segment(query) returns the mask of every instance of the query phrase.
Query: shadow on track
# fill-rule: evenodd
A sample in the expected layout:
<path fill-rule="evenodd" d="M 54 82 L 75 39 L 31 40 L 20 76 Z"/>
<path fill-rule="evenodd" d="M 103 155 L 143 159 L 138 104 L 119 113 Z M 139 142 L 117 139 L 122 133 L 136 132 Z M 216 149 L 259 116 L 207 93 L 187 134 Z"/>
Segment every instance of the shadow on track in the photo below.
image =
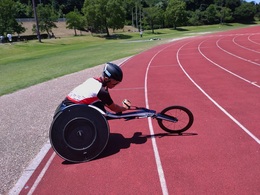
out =
<path fill-rule="evenodd" d="M 156 138 L 156 137 L 161 138 L 168 136 L 191 136 L 198 135 L 195 133 L 186 133 L 178 134 L 162 133 L 151 135 L 144 135 L 140 132 L 135 132 L 133 136 L 130 138 L 125 138 L 122 134 L 116 133 L 110 133 L 109 139 L 105 149 L 104 150 L 97 158 L 93 159 L 94 160 L 105 158 L 109 156 L 111 156 L 119 152 L 120 152 L 121 149 L 126 149 L 130 147 L 132 143 L 133 144 L 145 144 L 147 141 L 147 139 Z M 65 165 L 73 164 L 77 164 L 78 163 L 68 162 L 70 161 L 65 161 L 61 163 Z"/>
<path fill-rule="evenodd" d="M 126 149 L 130 147 L 132 143 L 133 144 L 144 144 L 148 141 L 146 140 L 155 137 L 161 138 L 167 136 L 187 136 L 198 135 L 194 133 L 184 133 L 179 135 L 179 134 L 162 133 L 151 135 L 144 135 L 140 132 L 135 132 L 133 136 L 130 138 L 125 138 L 122 134 L 116 133 L 111 133 L 109 139 L 108 143 L 105 149 L 104 150 L 96 159 L 99 159 L 107 157 L 115 154 L 119 152 L 120 152 L 121 149 Z"/>

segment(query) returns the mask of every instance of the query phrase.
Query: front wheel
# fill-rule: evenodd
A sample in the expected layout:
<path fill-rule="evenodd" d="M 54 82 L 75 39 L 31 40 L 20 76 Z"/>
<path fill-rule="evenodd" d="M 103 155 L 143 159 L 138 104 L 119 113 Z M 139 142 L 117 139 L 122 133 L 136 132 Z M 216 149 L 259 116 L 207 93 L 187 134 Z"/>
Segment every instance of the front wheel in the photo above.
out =
<path fill-rule="evenodd" d="M 157 119 L 159 126 L 165 131 L 171 133 L 179 133 L 183 132 L 187 130 L 192 126 L 194 119 L 192 112 L 188 109 L 182 106 L 171 106 L 166 108 L 159 113 L 160 117 L 158 118 Z"/>

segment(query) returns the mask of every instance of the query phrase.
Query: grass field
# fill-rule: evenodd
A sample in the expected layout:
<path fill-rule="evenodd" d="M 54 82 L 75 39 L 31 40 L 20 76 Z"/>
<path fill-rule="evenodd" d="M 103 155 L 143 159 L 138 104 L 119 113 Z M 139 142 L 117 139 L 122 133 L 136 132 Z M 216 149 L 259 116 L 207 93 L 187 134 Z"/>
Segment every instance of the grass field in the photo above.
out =
<path fill-rule="evenodd" d="M 60 37 L 62 38 L 43 40 L 42 44 L 37 41 L 21 42 L 10 44 L 0 44 L 0 96 L 6 94 L 10 93 L 23 88 L 71 73 L 75 72 L 107 62 L 136 54 L 159 44 L 162 44 L 175 38 L 198 35 L 204 33 L 227 30 L 235 28 L 246 27 L 245 25 L 234 24 L 230 25 L 218 25 L 195 27 L 187 27 L 176 30 L 168 29 L 164 29 L 156 30 L 154 35 L 149 31 L 145 31 L 141 39 L 138 32 L 117 31 L 113 38 L 108 39 L 98 36 L 93 36 L 89 34 L 85 34 L 81 36 L 73 36 L 74 32 L 70 30 L 68 35 L 64 34 L 68 29 L 63 28 L 54 30 L 56 36 Z M 148 41 L 153 38 L 158 38 L 161 40 L 152 41 Z"/>

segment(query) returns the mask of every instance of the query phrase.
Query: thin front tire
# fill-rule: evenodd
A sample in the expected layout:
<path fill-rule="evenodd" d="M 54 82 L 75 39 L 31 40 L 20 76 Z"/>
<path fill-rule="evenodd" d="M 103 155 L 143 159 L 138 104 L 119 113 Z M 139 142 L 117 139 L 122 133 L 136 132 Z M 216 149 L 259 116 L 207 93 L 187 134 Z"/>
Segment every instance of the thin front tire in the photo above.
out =
<path fill-rule="evenodd" d="M 192 126 L 194 119 L 192 112 L 188 109 L 182 106 L 171 106 L 166 108 L 160 112 L 160 119 L 157 119 L 159 126 L 165 131 L 171 133 L 179 133 L 183 132 L 187 130 Z M 170 121 L 162 119 L 163 117 L 163 116 L 175 118 L 177 120 Z"/>

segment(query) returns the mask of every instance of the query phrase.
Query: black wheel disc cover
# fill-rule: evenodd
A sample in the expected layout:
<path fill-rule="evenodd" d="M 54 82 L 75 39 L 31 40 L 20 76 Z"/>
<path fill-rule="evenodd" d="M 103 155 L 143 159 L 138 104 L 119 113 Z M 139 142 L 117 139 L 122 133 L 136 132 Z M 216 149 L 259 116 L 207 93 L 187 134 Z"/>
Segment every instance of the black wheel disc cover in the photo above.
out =
<path fill-rule="evenodd" d="M 53 148 L 58 155 L 64 159 L 73 162 L 83 162 L 91 160 L 98 156 L 104 149 L 107 144 L 109 137 L 109 127 L 106 119 L 101 113 L 94 109 L 85 105 L 71 105 L 66 108 L 55 117 L 50 128 L 50 141 Z"/>

